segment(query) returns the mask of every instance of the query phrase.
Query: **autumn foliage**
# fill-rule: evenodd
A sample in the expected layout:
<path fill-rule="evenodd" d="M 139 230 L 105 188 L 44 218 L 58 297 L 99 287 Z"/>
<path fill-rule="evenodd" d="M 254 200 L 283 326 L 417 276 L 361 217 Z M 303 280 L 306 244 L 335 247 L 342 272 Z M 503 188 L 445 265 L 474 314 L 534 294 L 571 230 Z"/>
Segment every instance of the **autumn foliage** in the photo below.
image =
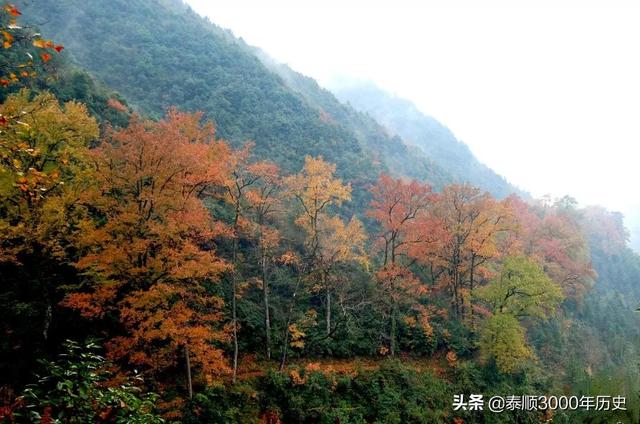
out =
<path fill-rule="evenodd" d="M 133 115 L 127 128 L 107 131 L 97 147 L 88 149 L 98 130 L 81 105 L 70 103 L 61 108 L 49 94 L 31 98 L 27 91 L 10 98 L 2 107 L 3 127 L 2 155 L 4 202 L 2 228 L 14 232 L 1 244 L 5 262 L 16 257 L 15 247 L 30 239 L 51 247 L 51 253 L 71 262 L 79 274 L 75 284 L 66 286 L 62 305 L 97 323 L 110 336 L 106 344 L 109 358 L 124 367 L 136 367 L 161 385 L 186 365 L 189 394 L 193 384 L 205 384 L 231 376 L 235 382 L 247 325 L 257 325 L 246 316 L 252 286 L 259 287 L 265 357 L 277 348 L 283 368 L 290 349 L 297 356 L 319 344 L 330 346 L 336 335 L 356 331 L 352 324 L 362 314 L 373 314 L 381 320 L 375 353 L 395 355 L 405 349 L 407 335 L 432 345 L 446 315 L 456 316 L 481 335 L 486 358 L 519 355 L 519 360 L 501 367 L 506 373 L 517 369 L 518 361 L 529 356 L 517 307 L 529 312 L 557 310 L 561 293 L 578 301 L 593 273 L 585 257 L 585 243 L 576 220 L 566 208 L 532 206 L 515 197 L 499 201 L 469 185 L 453 185 L 436 194 L 428 184 L 382 175 L 371 188 L 367 228 L 358 217 L 341 215 L 341 205 L 351 200 L 351 187 L 335 176 L 335 166 L 319 158 L 307 157 L 300 173 L 282 177 L 276 165 L 253 159 L 251 142 L 236 150 L 217 138 L 212 124 L 201 124 L 201 115 L 170 110 L 165 118 L 156 122 Z M 273 339 L 272 281 L 277 285 L 282 312 L 274 318 L 283 335 Z M 499 350 L 496 326 L 509 324 L 512 340 L 506 343 L 520 352 Z M 363 297 L 354 280 L 366 278 L 373 282 L 368 297 Z M 527 287 L 519 288 L 514 271 L 530 277 Z M 540 300 L 526 310 L 521 292 Z M 61 219 L 70 224 L 64 230 L 57 228 Z M 509 305 L 495 303 L 504 298 L 509 299 Z"/>
<path fill-rule="evenodd" d="M 0 191 L 4 199 L 0 206 L 0 265 L 18 267 L 38 252 L 40 275 L 76 272 L 71 280 L 42 277 L 43 334 L 48 335 L 55 299 L 63 296 L 58 306 L 85 317 L 106 340 L 107 355 L 123 372 L 135 368 L 162 391 L 178 387 L 185 396 L 193 396 L 194 388 L 236 380 L 240 368 L 254 364 L 257 344 L 268 362 L 277 350 L 283 371 L 290 356 L 297 358 L 311 352 L 329 355 L 340 339 L 364 332 L 373 343 L 368 354 L 396 356 L 419 349 L 445 349 L 450 370 L 458 369 L 460 360 L 450 344 L 446 320 L 453 316 L 477 337 L 481 362 L 494 362 L 502 373 L 515 373 L 536 354 L 527 341 L 527 322 L 545 320 L 560 310 L 563 300 L 580 304 L 594 277 L 582 225 L 592 229 L 589 235 L 610 251 L 616 251 L 627 237 L 611 217 L 594 208 L 579 217 L 570 201 L 528 203 L 514 196 L 500 201 L 467 184 L 451 185 L 436 193 L 427 183 L 382 175 L 369 189 L 369 208 L 355 215 L 345 214 L 343 204 L 352 200 L 352 186 L 337 177 L 336 166 L 319 157 L 306 157 L 301 172 L 285 176 L 275 164 L 253 158 L 253 142 L 236 149 L 217 137 L 212 124 L 202 123 L 202 115 L 169 110 L 164 120 L 152 121 L 133 115 L 127 128 L 105 130 L 98 143 L 98 127 L 83 105 L 71 102 L 61 106 L 53 96 L 22 91 L 9 97 L 0 108 Z M 169 416 L 178 416 L 179 396 L 164 403 Z M 294 375 L 294 385 L 306 385 L 306 377 Z"/>
<path fill-rule="evenodd" d="M 125 333 L 109 341 L 110 356 L 150 370 L 156 373 L 176 365 L 179 351 L 186 346 L 193 356 L 192 360 L 208 378 L 218 376 L 229 370 L 220 348 L 214 345 L 228 341 L 228 335 L 221 324 L 222 299 L 210 293 L 205 286 L 209 282 L 215 282 L 228 267 L 227 263 L 216 255 L 214 239 L 230 232 L 223 224 L 212 219 L 201 199 L 213 186 L 223 184 L 230 171 L 228 165 L 231 152 L 226 143 L 216 140 L 212 125 L 200 125 L 200 116 L 170 111 L 165 119 L 156 123 L 135 118 L 128 128 L 111 133 L 101 145 L 89 153 L 94 165 L 94 185 L 83 193 L 80 203 L 87 206 L 76 243 L 81 253 L 76 265 L 87 278 L 86 289 L 68 296 L 63 304 L 93 318 L 115 313 Z"/>
<path fill-rule="evenodd" d="M 4 236 L 0 244 L 0 257 L 14 258 L 22 251 L 39 243 L 41 249 L 46 245 L 53 251 L 61 253 L 60 239 L 52 237 L 64 221 L 68 203 L 73 200 L 71 190 L 66 185 L 83 173 L 86 166 L 86 145 L 98 136 L 98 127 L 96 121 L 87 115 L 86 107 L 73 101 L 61 106 L 51 94 L 42 94 L 35 96 L 27 90 L 23 90 L 9 97 L 0 107 L 0 135 L 0 194 L 4 200 L 0 206 L 0 228 Z"/>
<path fill-rule="evenodd" d="M 53 59 L 54 55 L 63 51 L 64 46 L 43 38 L 37 33 L 19 23 L 18 20 L 22 13 L 14 4 L 5 3 L 0 10 L 0 40 L 4 57 L 0 58 L 0 89 L 15 85 L 23 84 L 42 74 L 51 73 L 52 68 L 49 62 Z"/>

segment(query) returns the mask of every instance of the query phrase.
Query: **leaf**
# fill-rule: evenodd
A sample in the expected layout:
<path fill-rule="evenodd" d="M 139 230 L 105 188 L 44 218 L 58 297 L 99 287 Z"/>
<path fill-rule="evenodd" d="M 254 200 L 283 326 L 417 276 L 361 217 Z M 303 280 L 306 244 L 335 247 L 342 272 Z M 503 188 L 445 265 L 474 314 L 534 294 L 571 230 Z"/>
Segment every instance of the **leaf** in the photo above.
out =
<path fill-rule="evenodd" d="M 22 13 L 13 5 L 7 4 L 4 8 L 4 10 L 12 16 L 15 17 L 20 16 Z"/>

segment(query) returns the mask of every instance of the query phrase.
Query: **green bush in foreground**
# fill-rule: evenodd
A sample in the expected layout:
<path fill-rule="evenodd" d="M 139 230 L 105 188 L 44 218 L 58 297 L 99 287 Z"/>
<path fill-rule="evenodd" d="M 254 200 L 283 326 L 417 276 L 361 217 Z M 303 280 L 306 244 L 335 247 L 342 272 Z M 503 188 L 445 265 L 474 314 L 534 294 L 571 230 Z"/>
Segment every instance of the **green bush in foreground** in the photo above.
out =
<path fill-rule="evenodd" d="M 22 397 L 22 409 L 15 414 L 18 422 L 57 423 L 102 423 L 157 424 L 165 422 L 155 412 L 154 403 L 159 396 L 151 393 L 142 393 L 141 389 L 128 380 L 116 387 L 109 387 L 104 382 L 111 376 L 106 369 L 107 364 L 104 358 L 96 353 L 100 346 L 91 341 L 83 345 L 68 340 L 65 344 L 65 353 L 60 355 L 56 361 L 40 361 L 46 372 L 45 376 L 39 378 L 37 383 L 27 386 Z"/>

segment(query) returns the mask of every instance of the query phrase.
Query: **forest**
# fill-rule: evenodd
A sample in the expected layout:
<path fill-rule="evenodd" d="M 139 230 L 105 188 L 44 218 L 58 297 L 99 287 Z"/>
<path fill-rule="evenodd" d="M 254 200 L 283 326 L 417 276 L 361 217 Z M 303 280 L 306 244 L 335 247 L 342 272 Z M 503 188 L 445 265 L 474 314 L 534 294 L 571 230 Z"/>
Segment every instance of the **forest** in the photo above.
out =
<path fill-rule="evenodd" d="M 571 423 L 640 422 L 640 324 L 636 310 L 640 304 L 640 257 L 630 249 L 622 215 L 597 206 L 581 207 L 573 197 L 533 199 L 480 166 L 481 189 L 449 164 L 439 164 L 385 131 L 373 118 L 340 103 L 329 93 L 288 69 L 277 70 L 249 47 L 175 1 L 131 1 L 107 13 L 103 2 L 47 1 L 33 5 L 2 4 L 0 22 L 3 45 L 0 64 L 0 423 Z M 112 38 L 128 34 L 119 27 L 127 19 L 138 23 L 131 40 L 157 26 L 180 25 L 189 43 L 203 34 L 219 49 L 192 70 L 171 71 L 173 64 L 127 61 L 127 51 Z M 624 396 L 625 403 L 609 409 L 512 408 L 501 413 L 452 407 L 459 394 L 493 396 Z M 90 25 L 89 42 L 66 35 L 57 21 L 76 19 L 107 21 L 111 28 Z M 147 52 L 175 48 L 173 41 L 155 40 Z M 98 59 L 82 57 L 98 51 L 109 52 Z M 74 7 L 84 7 L 87 13 L 69 16 Z M 141 81 L 126 80 L 132 67 Z M 194 98 L 192 89 L 207 99 Z"/>

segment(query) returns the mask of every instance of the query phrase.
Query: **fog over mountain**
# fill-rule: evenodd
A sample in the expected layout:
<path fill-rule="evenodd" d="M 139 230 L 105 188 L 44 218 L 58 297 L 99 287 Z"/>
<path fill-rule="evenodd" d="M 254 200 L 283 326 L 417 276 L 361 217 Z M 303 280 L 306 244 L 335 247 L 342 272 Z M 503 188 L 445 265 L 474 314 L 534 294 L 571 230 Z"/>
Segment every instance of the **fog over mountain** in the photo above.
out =
<path fill-rule="evenodd" d="M 263 4 L 247 1 L 217 1 L 215 5 L 203 0 L 187 0 L 194 9 L 281 61 L 331 87 L 339 75 L 372 82 L 386 91 L 413 102 L 419 110 L 445 124 L 484 163 L 511 182 L 538 197 L 548 194 L 555 198 L 570 194 L 584 205 L 599 204 L 624 213 L 636 247 L 640 231 L 639 200 L 627 194 L 634 192 L 638 174 L 635 164 L 640 136 L 637 120 L 640 94 L 640 61 L 633 52 L 637 51 L 640 29 L 636 24 L 640 9 L 632 2 L 569 2 L 558 8 L 550 2 L 538 2 L 535 8 L 512 2 L 493 1 L 479 6 L 467 1 L 444 2 L 351 2 L 347 5 L 336 1 L 308 4 L 283 0 Z"/>
<path fill-rule="evenodd" d="M 344 79 L 334 81 L 333 90 L 339 99 L 369 114 L 395 134 L 399 135 L 409 144 L 416 146 L 423 152 L 441 166 L 449 171 L 457 181 L 473 184 L 490 192 L 499 198 L 503 198 L 515 192 L 527 196 L 508 184 L 504 177 L 498 175 L 475 157 L 467 145 L 456 138 L 452 131 L 440 122 L 433 118 L 420 112 L 414 104 L 407 100 L 397 97 L 385 92 L 372 83 L 368 82 L 354 82 L 350 83 Z"/>

